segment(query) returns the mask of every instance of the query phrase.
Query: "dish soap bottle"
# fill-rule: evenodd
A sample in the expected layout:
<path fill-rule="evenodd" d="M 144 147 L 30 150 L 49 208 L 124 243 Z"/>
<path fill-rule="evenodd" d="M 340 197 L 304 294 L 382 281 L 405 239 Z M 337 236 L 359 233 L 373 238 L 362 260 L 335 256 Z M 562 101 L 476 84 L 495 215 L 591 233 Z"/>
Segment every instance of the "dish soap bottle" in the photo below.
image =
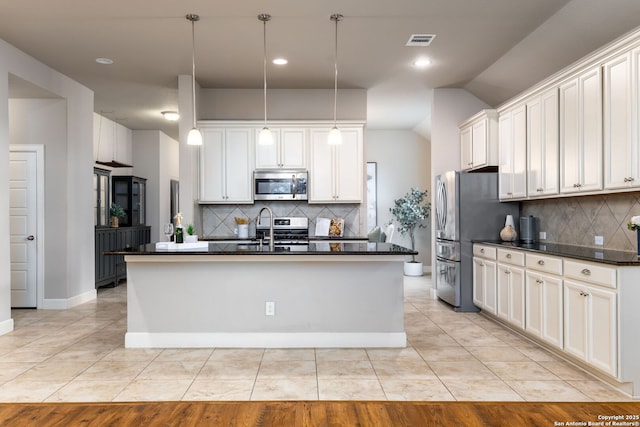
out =
<path fill-rule="evenodd" d="M 182 215 L 181 213 L 177 213 L 175 217 L 176 223 L 174 235 L 174 242 L 178 244 L 180 244 L 184 243 L 184 230 L 182 224 L 181 225 L 182 219 Z"/>

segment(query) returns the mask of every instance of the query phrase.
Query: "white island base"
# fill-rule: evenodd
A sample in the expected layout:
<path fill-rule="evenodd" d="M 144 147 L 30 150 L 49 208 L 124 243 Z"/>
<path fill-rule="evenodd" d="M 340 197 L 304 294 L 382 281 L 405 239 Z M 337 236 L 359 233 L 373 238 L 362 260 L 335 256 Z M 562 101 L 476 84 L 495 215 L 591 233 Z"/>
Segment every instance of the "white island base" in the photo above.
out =
<path fill-rule="evenodd" d="M 127 255 L 127 328 L 125 348 L 192 348 L 225 347 L 230 348 L 405 347 L 403 296 L 403 255 L 222 255 L 137 255 Z M 274 303 L 274 315 L 267 315 L 265 310 L 268 302 Z"/>

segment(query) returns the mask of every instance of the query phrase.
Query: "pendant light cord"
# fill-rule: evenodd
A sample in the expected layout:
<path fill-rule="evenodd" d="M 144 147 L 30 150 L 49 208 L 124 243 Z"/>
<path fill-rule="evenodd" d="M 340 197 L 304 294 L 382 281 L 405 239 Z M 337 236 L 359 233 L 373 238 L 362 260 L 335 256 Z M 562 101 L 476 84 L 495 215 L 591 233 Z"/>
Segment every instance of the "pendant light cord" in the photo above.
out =
<path fill-rule="evenodd" d="M 337 127 L 337 92 L 338 70 L 337 64 L 338 46 L 338 22 L 340 19 L 340 15 L 336 15 L 335 22 L 335 38 L 334 61 L 334 127 Z"/>
<path fill-rule="evenodd" d="M 192 103 L 193 111 L 192 109 L 193 117 L 193 128 L 196 129 L 196 115 L 195 82 L 195 21 L 200 18 L 196 15 L 192 15 L 191 19 L 192 27 Z"/>
<path fill-rule="evenodd" d="M 266 25 L 267 19 L 264 19 L 263 22 L 263 80 L 264 94 L 263 98 L 264 102 L 264 126 L 267 127 L 267 81 L 266 70 L 267 62 L 266 45 L 267 47 L 266 38 Z"/>

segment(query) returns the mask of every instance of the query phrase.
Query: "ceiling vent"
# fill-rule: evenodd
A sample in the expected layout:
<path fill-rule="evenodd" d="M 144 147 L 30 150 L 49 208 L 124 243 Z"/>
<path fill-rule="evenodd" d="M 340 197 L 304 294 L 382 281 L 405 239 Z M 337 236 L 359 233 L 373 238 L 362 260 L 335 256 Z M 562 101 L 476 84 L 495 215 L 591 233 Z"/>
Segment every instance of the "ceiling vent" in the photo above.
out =
<path fill-rule="evenodd" d="M 405 46 L 418 46 L 422 47 L 425 46 L 429 46 L 433 40 L 437 36 L 434 34 L 412 34 Z"/>

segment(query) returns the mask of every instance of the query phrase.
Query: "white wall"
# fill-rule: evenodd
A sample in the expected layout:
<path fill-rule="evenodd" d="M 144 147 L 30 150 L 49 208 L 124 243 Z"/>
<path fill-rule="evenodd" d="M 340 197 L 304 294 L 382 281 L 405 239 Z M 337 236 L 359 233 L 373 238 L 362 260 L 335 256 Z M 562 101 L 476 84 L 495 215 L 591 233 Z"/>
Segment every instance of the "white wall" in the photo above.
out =
<path fill-rule="evenodd" d="M 464 89 L 435 89 L 433 95 L 431 113 L 431 194 L 434 190 L 435 176 L 451 170 L 460 170 L 461 155 L 460 150 L 459 130 L 458 125 L 462 122 L 483 109 L 491 107 Z M 434 226 L 434 217 L 432 214 L 431 221 L 432 230 Z M 436 243 L 434 238 L 432 246 Z"/>
<path fill-rule="evenodd" d="M 57 226 L 65 228 L 64 239 L 67 247 L 55 249 L 60 253 L 60 261 L 66 270 L 60 281 L 45 277 L 45 306 L 63 308 L 95 297 L 94 244 L 94 231 L 92 211 L 92 193 L 93 159 L 92 138 L 93 92 L 85 87 L 52 69 L 0 39 L 0 224 L 7 224 L 9 220 L 8 167 L 8 147 L 11 142 L 9 134 L 9 74 L 14 75 L 65 100 L 66 104 L 66 114 L 63 125 L 66 129 L 65 147 L 58 154 L 66 159 L 66 168 L 59 172 L 66 176 L 57 193 L 48 196 L 49 203 L 45 202 L 45 216 L 66 205 L 66 212 L 63 219 Z M 7 332 L 2 329 L 3 322 L 10 321 L 10 285 L 9 244 L 8 235 L 3 234 L 0 238 L 0 332 Z M 49 153 L 45 150 L 45 169 L 57 169 L 58 165 L 49 160 Z M 45 258 L 57 256 L 50 250 L 44 254 Z M 63 197 L 54 197 L 59 193 Z"/>
<path fill-rule="evenodd" d="M 163 224 L 170 220 L 170 179 L 178 179 L 179 160 L 178 155 L 178 142 L 160 131 L 148 130 L 134 130 L 133 135 L 133 175 L 147 179 L 146 200 L 146 222 L 151 228 L 151 242 L 161 241 L 166 238 L 163 233 Z M 191 222 L 188 218 L 184 220 Z"/>
<path fill-rule="evenodd" d="M 65 286 L 67 273 L 66 260 L 68 245 L 66 237 L 68 230 L 67 220 L 68 206 L 63 201 L 67 199 L 66 174 L 68 165 L 66 155 L 67 148 L 66 117 L 67 112 L 65 99 L 10 99 L 9 104 L 9 127 L 11 144 L 43 144 L 45 148 L 45 163 L 56 167 L 45 167 L 45 206 L 51 207 L 46 212 L 43 236 L 45 245 L 44 272 L 46 278 L 45 291 L 45 298 L 66 298 L 67 290 Z"/>
<path fill-rule="evenodd" d="M 404 196 L 413 187 L 418 187 L 422 190 L 428 190 L 431 200 L 431 175 L 430 142 L 411 130 L 367 130 L 365 140 L 365 156 L 366 162 L 377 162 L 377 211 L 378 225 L 383 228 L 392 218 L 389 209 L 394 206 L 394 200 Z M 419 253 L 416 259 L 423 262 L 425 266 L 431 265 L 431 235 L 430 220 L 428 220 L 425 228 L 416 229 L 416 249 Z M 410 240 L 408 236 L 402 236 L 398 232 L 391 241 L 410 248 Z"/>

